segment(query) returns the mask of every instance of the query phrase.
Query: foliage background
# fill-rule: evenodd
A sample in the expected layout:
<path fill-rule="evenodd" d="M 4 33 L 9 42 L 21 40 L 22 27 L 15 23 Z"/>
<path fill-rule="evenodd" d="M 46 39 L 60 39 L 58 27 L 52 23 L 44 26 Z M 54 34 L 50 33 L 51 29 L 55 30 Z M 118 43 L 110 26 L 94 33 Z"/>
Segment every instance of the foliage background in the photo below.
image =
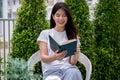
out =
<path fill-rule="evenodd" d="M 92 63 L 92 71 L 91 80 L 119 80 L 120 78 L 120 35 L 120 13 L 120 1 L 118 0 L 99 0 L 99 2 L 95 10 L 95 20 L 91 21 L 89 19 L 89 10 L 86 0 L 65 0 L 65 1 L 71 10 L 74 21 L 77 28 L 79 32 L 80 39 L 81 45 L 81 52 L 88 56 Z M 45 0 L 23 0 L 22 3 L 21 7 L 18 10 L 18 16 L 17 21 L 13 35 L 12 42 L 12 52 L 10 55 L 14 56 L 12 57 L 17 57 L 26 59 L 26 60 L 35 52 L 39 49 L 36 40 L 41 30 L 47 29 L 49 26 L 48 22 L 46 20 L 46 10 L 45 12 L 46 7 L 44 3 Z M 81 64 L 77 64 L 81 71 L 83 75 L 83 79 L 85 76 L 85 70 L 84 68 Z"/>
<path fill-rule="evenodd" d="M 94 32 L 94 28 L 93 24 L 89 19 L 90 15 L 89 14 L 89 8 L 87 4 L 86 0 L 65 0 L 65 1 L 69 7 L 72 13 L 72 16 L 74 21 L 79 33 L 80 38 L 81 46 L 80 45 L 81 52 L 88 56 L 92 63 L 93 67 L 93 72 L 92 76 L 96 75 L 94 73 L 94 66 L 97 64 L 95 63 L 96 59 L 95 56 L 97 56 L 95 52 L 93 51 L 95 51 L 94 47 L 95 49 L 95 43 Z M 82 65 L 78 63 L 78 67 L 79 67 L 83 75 L 83 79 L 85 76 L 85 70 L 83 66 L 80 66 Z"/>
<path fill-rule="evenodd" d="M 97 65 L 95 68 L 96 70 L 95 74 L 96 74 L 94 78 L 97 80 L 119 80 L 120 78 L 120 0 L 99 0 L 99 4 L 98 2 L 96 9 L 95 10 L 95 18 L 94 22 L 95 28 L 96 46 L 96 52 L 98 56 L 96 61 Z"/>
<path fill-rule="evenodd" d="M 12 53 L 10 54 L 12 57 L 16 57 L 25 59 L 26 60 L 34 53 L 39 49 L 38 46 L 37 42 L 37 38 L 39 35 L 41 31 L 42 30 L 43 30 L 49 27 L 48 24 L 47 20 L 46 19 L 46 6 L 44 1 L 46 0 L 22 0 L 21 2 L 21 6 L 18 10 L 17 13 L 18 17 L 17 19 L 15 28 L 13 33 L 12 40 Z"/>

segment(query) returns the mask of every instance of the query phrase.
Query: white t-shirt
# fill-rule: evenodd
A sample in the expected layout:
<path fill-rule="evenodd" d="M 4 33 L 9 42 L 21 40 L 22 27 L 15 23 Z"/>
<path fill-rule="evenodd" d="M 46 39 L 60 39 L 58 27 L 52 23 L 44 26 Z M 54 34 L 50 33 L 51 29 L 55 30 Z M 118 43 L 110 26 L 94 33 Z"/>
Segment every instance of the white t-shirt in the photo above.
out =
<path fill-rule="evenodd" d="M 56 39 L 58 43 L 61 43 L 67 40 L 68 40 L 66 33 L 66 31 L 61 32 L 57 32 L 53 27 L 52 29 L 46 30 L 44 30 L 42 31 L 37 39 L 38 43 L 39 41 L 43 41 L 47 43 L 48 51 L 48 55 L 50 56 L 54 55 L 54 52 L 51 50 L 49 42 L 49 38 L 48 35 L 50 35 L 55 39 Z M 43 73 L 48 70 L 51 69 L 57 68 L 61 69 L 65 68 L 64 69 L 74 66 L 70 64 L 69 61 L 69 57 L 67 57 L 62 60 L 61 61 L 57 60 L 54 61 L 50 63 L 44 63 L 42 60 L 42 69 Z M 80 44 L 79 38 L 78 40 L 78 44 Z"/>

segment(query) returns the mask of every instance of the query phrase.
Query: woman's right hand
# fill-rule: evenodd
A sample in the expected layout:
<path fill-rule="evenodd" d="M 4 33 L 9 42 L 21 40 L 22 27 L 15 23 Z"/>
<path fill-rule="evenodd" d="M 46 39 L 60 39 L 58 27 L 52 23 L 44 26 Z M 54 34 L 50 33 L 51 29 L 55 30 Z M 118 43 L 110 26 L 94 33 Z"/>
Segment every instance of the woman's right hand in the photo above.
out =
<path fill-rule="evenodd" d="M 61 52 L 58 53 L 58 50 L 56 50 L 54 55 L 57 61 L 58 60 L 62 60 L 65 56 L 67 54 L 67 50 L 65 50 Z"/>

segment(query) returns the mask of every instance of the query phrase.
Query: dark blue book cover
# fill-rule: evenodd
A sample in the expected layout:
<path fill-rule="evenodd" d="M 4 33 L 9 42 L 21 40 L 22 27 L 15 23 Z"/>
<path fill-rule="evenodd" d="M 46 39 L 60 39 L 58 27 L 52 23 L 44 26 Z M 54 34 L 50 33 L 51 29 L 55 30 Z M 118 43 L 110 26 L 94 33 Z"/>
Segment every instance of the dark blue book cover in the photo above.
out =
<path fill-rule="evenodd" d="M 56 39 L 53 39 L 49 34 L 49 40 L 51 49 L 55 52 L 57 49 L 59 53 L 60 52 L 64 50 L 67 50 L 67 53 L 65 57 L 67 57 L 73 55 L 74 55 L 74 53 L 76 50 L 77 44 L 77 40 L 75 39 L 70 40 L 66 41 L 62 44 L 56 43 L 58 42 L 54 40 Z"/>

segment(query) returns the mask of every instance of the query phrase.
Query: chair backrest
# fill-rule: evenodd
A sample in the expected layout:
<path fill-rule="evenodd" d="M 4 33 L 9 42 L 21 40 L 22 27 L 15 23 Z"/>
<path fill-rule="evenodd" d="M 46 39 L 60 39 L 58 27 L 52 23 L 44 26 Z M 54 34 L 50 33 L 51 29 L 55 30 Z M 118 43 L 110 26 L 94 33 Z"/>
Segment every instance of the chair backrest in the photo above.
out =
<path fill-rule="evenodd" d="M 84 65 L 86 71 L 86 75 L 85 80 L 90 80 L 91 75 L 92 71 L 92 65 L 90 61 L 87 56 L 82 53 L 79 53 L 79 56 L 78 61 Z M 41 61 L 40 55 L 40 51 L 38 51 L 34 53 L 28 60 L 28 66 L 29 70 L 33 70 L 34 69 L 34 65 L 38 62 Z"/>

